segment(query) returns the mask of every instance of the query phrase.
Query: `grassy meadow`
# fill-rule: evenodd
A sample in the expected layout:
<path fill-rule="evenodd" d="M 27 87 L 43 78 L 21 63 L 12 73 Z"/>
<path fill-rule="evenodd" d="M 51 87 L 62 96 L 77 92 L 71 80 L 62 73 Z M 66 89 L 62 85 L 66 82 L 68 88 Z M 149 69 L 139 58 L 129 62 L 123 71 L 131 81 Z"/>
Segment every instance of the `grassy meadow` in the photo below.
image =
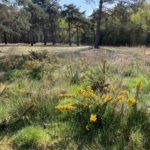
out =
<path fill-rule="evenodd" d="M 0 46 L 0 135 L 0 150 L 77 150 L 150 150 L 150 62 L 149 49 L 146 49 L 146 53 L 139 53 L 140 50 L 145 52 L 144 48 L 125 48 L 103 47 L 99 50 L 89 49 L 89 47 L 72 48 L 60 47 L 45 47 L 37 46 L 33 47 L 23 46 L 13 46 Z"/>
<path fill-rule="evenodd" d="M 61 52 L 65 53 L 70 52 L 74 52 L 76 51 L 89 49 L 92 47 L 90 46 L 82 46 L 78 47 L 74 46 L 70 47 L 66 45 L 62 45 L 52 46 L 50 45 L 44 46 L 40 43 L 38 43 L 33 46 L 31 46 L 27 44 L 10 44 L 6 46 L 1 44 L 0 45 L 0 57 L 2 57 L 8 55 L 28 55 L 30 51 L 40 52 L 43 51 L 47 51 L 49 53 L 61 53 Z"/>

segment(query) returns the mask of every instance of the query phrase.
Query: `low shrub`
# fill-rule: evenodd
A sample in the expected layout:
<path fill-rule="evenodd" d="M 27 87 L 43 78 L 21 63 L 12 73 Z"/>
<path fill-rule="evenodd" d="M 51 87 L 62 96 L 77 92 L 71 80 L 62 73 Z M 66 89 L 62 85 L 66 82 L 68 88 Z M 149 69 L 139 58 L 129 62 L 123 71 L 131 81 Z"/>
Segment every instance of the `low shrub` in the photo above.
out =
<path fill-rule="evenodd" d="M 140 139 L 134 139 L 134 135 L 135 134 L 131 135 L 132 141 L 130 139 L 129 141 L 131 132 L 134 128 L 142 128 L 149 125 L 147 113 L 150 113 L 146 109 L 144 110 L 139 107 L 140 102 L 139 95 L 142 86 L 142 82 L 138 81 L 135 86 L 135 95 L 131 97 L 128 91 L 120 88 L 110 86 L 105 89 L 106 93 L 95 93 L 90 86 L 83 88 L 79 88 L 77 94 L 72 97 L 72 103 L 60 104 L 55 107 L 58 111 L 65 113 L 66 112 L 67 117 L 69 117 L 73 127 L 76 132 L 78 138 L 78 136 L 90 135 L 91 139 L 97 136 L 97 134 L 101 134 L 101 144 L 105 147 L 115 145 L 121 147 L 121 145 L 117 145 L 118 140 L 120 142 L 124 141 L 124 144 L 130 142 L 134 144 L 131 145 L 138 148 L 142 147 Z M 142 137 L 142 135 L 138 135 Z M 122 139 L 122 141 L 119 140 Z"/>
<path fill-rule="evenodd" d="M 39 126 L 28 126 L 28 127 L 21 129 L 23 130 L 18 131 L 18 133 L 17 134 L 13 136 L 12 140 L 14 147 L 18 148 L 19 149 L 39 149 L 46 150 L 50 141 L 50 137 L 49 136 L 44 130 L 44 129 Z"/>
<path fill-rule="evenodd" d="M 42 61 L 44 59 L 48 58 L 48 52 L 45 50 L 41 52 L 33 51 L 28 52 L 31 54 L 29 54 L 32 59 Z"/>

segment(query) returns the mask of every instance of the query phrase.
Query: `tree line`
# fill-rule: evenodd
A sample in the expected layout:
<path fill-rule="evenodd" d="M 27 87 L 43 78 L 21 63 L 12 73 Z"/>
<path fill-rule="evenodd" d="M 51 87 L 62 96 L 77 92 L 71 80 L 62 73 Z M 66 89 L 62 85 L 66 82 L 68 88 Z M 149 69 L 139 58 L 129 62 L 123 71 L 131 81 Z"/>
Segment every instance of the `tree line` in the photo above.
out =
<path fill-rule="evenodd" d="M 101 45 L 125 45 L 129 46 L 144 45 L 150 45 L 150 2 L 143 0 L 122 0 L 118 1 L 110 0 L 99 0 L 99 7 L 93 11 L 93 13 L 89 16 L 86 15 L 86 13 L 81 11 L 78 7 L 73 4 L 65 5 L 63 7 L 59 5 L 59 0 L 16 0 L 12 2 L 7 0 L 3 0 L 0 4 L 0 42 L 5 44 L 10 43 L 29 43 L 33 46 L 36 42 L 43 42 L 44 46 L 48 43 L 57 44 L 69 44 L 70 47 L 72 44 L 81 45 L 94 45 L 95 48 L 97 48 Z M 113 6 L 110 4 L 114 4 Z"/>

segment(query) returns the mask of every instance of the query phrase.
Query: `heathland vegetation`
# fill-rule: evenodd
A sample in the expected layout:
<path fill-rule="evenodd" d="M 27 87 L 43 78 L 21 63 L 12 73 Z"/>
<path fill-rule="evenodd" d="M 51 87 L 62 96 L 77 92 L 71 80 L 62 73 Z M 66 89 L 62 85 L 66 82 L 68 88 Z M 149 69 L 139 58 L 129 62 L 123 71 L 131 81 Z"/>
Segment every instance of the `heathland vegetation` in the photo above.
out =
<path fill-rule="evenodd" d="M 0 148 L 5 150 L 14 149 L 91 149 L 131 149 L 138 150 L 150 148 L 149 141 L 150 122 L 149 91 L 150 87 L 149 72 L 149 56 L 141 57 L 141 55 L 130 54 L 126 53 L 118 54 L 118 52 L 100 51 L 88 51 L 77 52 L 81 55 L 74 53 L 71 54 L 65 53 L 58 56 L 49 54 L 45 51 L 39 53 L 35 52 L 31 52 L 27 55 L 19 56 L 8 55 L 1 58 L 0 69 L 1 72 L 0 77 L 0 125 Z"/>
<path fill-rule="evenodd" d="M 14 1 L 4 0 L 0 2 L 0 42 L 5 44 L 0 44 L 0 150 L 103 150 L 150 150 L 150 144 L 150 54 L 149 50 L 150 38 L 149 26 L 150 20 L 150 3 L 143 0 L 136 1 L 126 0 L 123 1 L 99 0 L 99 5 L 89 17 L 73 4 L 67 5 L 61 8 L 58 0 L 18 0 Z M 145 45 L 142 47 L 124 47 L 122 46 L 136 46 L 138 45 Z M 92 3 L 90 0 L 86 3 Z M 91 48 L 93 44 L 95 48 Z M 121 45 L 122 47 L 114 47 Z"/>

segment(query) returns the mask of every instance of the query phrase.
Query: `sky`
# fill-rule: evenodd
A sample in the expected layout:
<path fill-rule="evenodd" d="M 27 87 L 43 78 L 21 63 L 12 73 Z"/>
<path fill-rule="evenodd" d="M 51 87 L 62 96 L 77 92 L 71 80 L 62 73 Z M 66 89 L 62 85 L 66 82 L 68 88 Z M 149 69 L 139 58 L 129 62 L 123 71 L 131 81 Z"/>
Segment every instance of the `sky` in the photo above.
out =
<path fill-rule="evenodd" d="M 94 2 L 87 3 L 86 0 L 58 0 L 58 1 L 62 7 L 64 4 L 72 4 L 72 3 L 78 7 L 81 11 L 86 11 L 86 15 L 88 16 L 92 14 L 93 10 L 98 7 L 98 0 L 93 0 Z M 12 0 L 11 0 L 12 2 L 14 1 Z M 1 3 L 1 0 L 0 1 Z"/>
<path fill-rule="evenodd" d="M 98 5 L 97 0 L 94 1 L 96 2 L 93 2 L 87 3 L 86 0 L 59 0 L 60 5 L 63 6 L 65 4 L 71 4 L 72 3 L 78 7 L 81 11 L 86 11 L 86 14 L 87 16 L 92 15 L 90 14 L 94 11 L 92 10 L 98 7 Z"/>

